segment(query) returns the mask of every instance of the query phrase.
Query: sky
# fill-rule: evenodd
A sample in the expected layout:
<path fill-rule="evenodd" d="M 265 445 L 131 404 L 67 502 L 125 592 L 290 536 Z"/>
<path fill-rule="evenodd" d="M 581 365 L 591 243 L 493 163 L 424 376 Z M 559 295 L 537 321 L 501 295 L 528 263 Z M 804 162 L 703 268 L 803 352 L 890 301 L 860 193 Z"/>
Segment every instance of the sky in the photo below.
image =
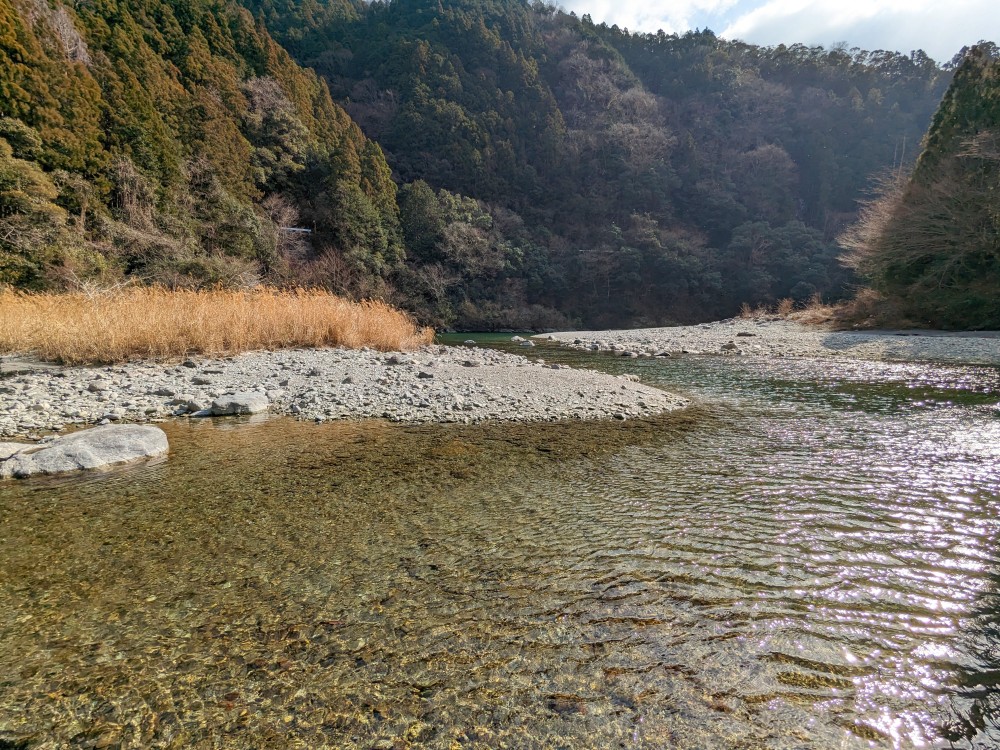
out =
<path fill-rule="evenodd" d="M 939 62 L 947 62 L 963 47 L 984 39 L 1000 44 L 1000 0 L 562 0 L 561 7 L 581 15 L 589 13 L 596 24 L 605 21 L 633 31 L 680 33 L 690 29 L 710 29 L 722 37 L 763 45 L 802 43 L 829 47 L 839 43 L 870 50 L 883 49 L 908 53 L 919 48 Z"/>

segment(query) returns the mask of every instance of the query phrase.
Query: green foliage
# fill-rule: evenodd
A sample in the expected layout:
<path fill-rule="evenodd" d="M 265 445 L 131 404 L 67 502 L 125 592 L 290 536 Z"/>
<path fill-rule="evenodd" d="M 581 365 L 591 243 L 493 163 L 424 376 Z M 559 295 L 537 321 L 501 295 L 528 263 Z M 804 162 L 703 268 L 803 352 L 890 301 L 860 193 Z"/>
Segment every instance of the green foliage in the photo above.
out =
<path fill-rule="evenodd" d="M 400 208 L 402 232 L 411 254 L 408 264 L 398 271 L 395 279 L 405 295 L 406 302 L 424 319 L 437 325 L 451 325 L 460 320 L 463 325 L 508 326 L 521 317 L 525 307 L 524 264 L 526 255 L 534 249 L 519 217 L 496 207 L 491 210 L 479 201 L 441 189 L 435 192 L 423 180 L 404 186 L 400 194 Z M 566 320 L 555 314 L 554 319 Z"/>
<path fill-rule="evenodd" d="M 6 141 L 6 149 L 10 151 L 10 155 L 19 159 L 37 159 L 41 149 L 42 143 L 41 138 L 37 132 L 19 120 L 4 116 L 0 121 L 0 137 Z"/>
<path fill-rule="evenodd" d="M 710 32 L 635 34 L 520 0 L 399 0 L 369 4 L 244 0 L 306 64 L 315 68 L 369 135 L 385 147 L 400 188 L 400 219 L 408 256 L 404 277 L 394 276 L 402 303 L 430 311 L 427 319 L 458 321 L 476 305 L 552 306 L 587 325 L 677 321 L 736 313 L 741 302 L 774 303 L 780 296 L 805 296 L 808 289 L 832 298 L 843 295 L 852 278 L 837 262 L 831 239 L 855 216 L 856 202 L 874 171 L 908 162 L 950 75 L 921 52 L 908 55 L 792 45 L 767 48 L 722 40 Z M 485 244 L 448 215 L 441 196 L 467 196 L 481 202 L 490 216 L 513 215 L 516 229 L 478 228 L 490 237 Z M 767 263 L 746 265 L 734 260 L 751 224 L 774 250 Z M 506 242 L 510 250 L 502 269 L 486 274 L 485 249 Z M 653 228 L 643 241 L 625 239 L 638 215 Z"/>
<path fill-rule="evenodd" d="M 66 172 L 45 173 L 36 162 L 18 156 L 34 154 L 41 140 L 33 130 L 15 121 L 0 119 L 0 130 L 5 134 L 0 139 L 0 284 L 8 284 L 22 288 L 37 289 L 44 287 L 58 274 L 97 273 L 105 265 L 101 257 L 80 240 L 79 223 L 75 225 L 68 213 L 57 201 L 78 186 L 79 179 Z M 18 149 L 13 148 L 7 137 L 18 143 Z"/>
<path fill-rule="evenodd" d="M 433 189 L 423 179 L 403 186 L 399 196 L 400 216 L 403 235 L 412 259 L 422 263 L 436 260 L 438 244 L 442 241 L 447 221 L 441 202 Z"/>
<path fill-rule="evenodd" d="M 328 203 L 320 214 L 324 224 L 334 236 L 336 245 L 344 249 L 345 255 L 358 271 L 375 275 L 382 275 L 401 260 L 401 248 L 395 244 L 383 225 L 377 209 L 359 186 L 353 183 L 339 182 L 329 195 Z"/>
<path fill-rule="evenodd" d="M 278 82 L 272 78 L 255 78 L 246 82 L 244 87 L 248 101 L 244 125 L 246 136 L 253 149 L 250 159 L 254 172 L 254 180 L 258 186 L 276 189 L 287 189 L 293 176 L 304 169 L 309 141 L 309 132 L 298 117 L 294 106 L 285 94 Z"/>
<path fill-rule="evenodd" d="M 980 134 L 983 130 L 997 127 L 1000 123 L 1000 63 L 995 56 L 990 57 L 986 46 L 971 48 L 956 71 L 953 80 L 934 116 L 926 137 L 924 146 L 913 175 L 915 180 L 934 180 L 935 169 L 944 158 L 955 155 L 966 141 Z"/>
<path fill-rule="evenodd" d="M 843 238 L 851 253 L 848 258 L 893 308 L 913 323 L 949 328 L 1000 328 L 1000 60 L 975 47 L 965 57 L 931 124 L 923 152 L 909 181 L 891 184 L 882 197 L 868 206 L 861 222 Z"/>
<path fill-rule="evenodd" d="M 43 267 L 51 245 L 65 225 L 65 213 L 53 202 L 59 194 L 51 180 L 35 163 L 14 157 L 13 149 L 6 139 L 0 139 L 0 283 L 36 288 L 42 281 Z M 8 125 L 6 131 L 15 130 Z M 26 135 L 22 130 L 18 135 Z"/>
<path fill-rule="evenodd" d="M 262 205 L 274 195 L 291 202 L 296 220 L 323 224 L 316 212 L 330 186 L 342 202 L 351 195 L 333 233 L 327 233 L 327 252 L 357 255 L 359 242 L 375 239 L 365 273 L 384 273 L 401 255 L 395 192 L 382 152 L 330 98 L 327 87 L 313 74 L 298 67 L 245 10 L 226 0 L 99 0 L 74 6 L 30 0 L 0 0 L 0 137 L 3 143 L 5 245 L 4 280 L 20 285 L 40 285 L 89 271 L 107 273 L 112 269 L 170 283 L 247 283 L 283 268 L 278 227 Z"/>

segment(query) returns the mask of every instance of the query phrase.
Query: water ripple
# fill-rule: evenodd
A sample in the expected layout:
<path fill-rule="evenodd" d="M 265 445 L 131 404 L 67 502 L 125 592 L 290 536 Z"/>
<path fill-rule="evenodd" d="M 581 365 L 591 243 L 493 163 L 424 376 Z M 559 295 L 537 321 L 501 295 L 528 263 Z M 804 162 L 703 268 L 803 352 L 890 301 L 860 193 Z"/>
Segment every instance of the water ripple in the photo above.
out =
<path fill-rule="evenodd" d="M 77 747 L 399 747 L 887 748 L 1000 746 L 1000 426 L 995 407 L 1000 386 L 997 370 L 900 364 L 738 361 L 706 358 L 659 362 L 586 361 L 682 389 L 705 403 L 696 420 L 640 425 L 399 428 L 377 423 L 314 426 L 280 420 L 228 430 L 171 425 L 173 451 L 166 462 L 84 478 L 17 483 L 0 492 L 0 741 L 34 748 Z M 546 350 L 545 357 L 578 363 L 581 355 Z"/>

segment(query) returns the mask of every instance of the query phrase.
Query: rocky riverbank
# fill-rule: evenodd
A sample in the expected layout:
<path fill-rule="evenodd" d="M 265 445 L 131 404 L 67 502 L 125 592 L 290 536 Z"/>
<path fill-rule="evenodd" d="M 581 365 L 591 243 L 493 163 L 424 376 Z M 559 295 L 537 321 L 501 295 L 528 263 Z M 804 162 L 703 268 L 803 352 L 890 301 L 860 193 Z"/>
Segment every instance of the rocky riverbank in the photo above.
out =
<path fill-rule="evenodd" d="M 735 356 L 834 358 L 882 361 L 931 361 L 949 363 L 1000 366 L 1000 332 L 882 331 L 836 331 L 824 326 L 807 325 L 787 320 L 753 319 L 736 318 L 703 325 L 612 331 L 583 331 L 548 334 L 536 338 L 552 340 L 581 349 L 614 353 L 623 356 L 672 356 L 705 354 Z"/>
<path fill-rule="evenodd" d="M 267 411 L 312 420 L 381 418 L 399 422 L 552 421 L 564 419 L 622 419 L 649 416 L 685 406 L 686 400 L 628 378 L 530 361 L 522 357 L 483 348 L 430 346 L 407 354 L 345 349 L 308 349 L 250 353 L 223 359 L 196 358 L 173 364 L 142 362 L 110 367 L 50 368 L 17 373 L 0 380 L 0 438 L 34 438 L 76 426 L 122 422 L 153 422 L 171 417 L 194 418 Z"/>

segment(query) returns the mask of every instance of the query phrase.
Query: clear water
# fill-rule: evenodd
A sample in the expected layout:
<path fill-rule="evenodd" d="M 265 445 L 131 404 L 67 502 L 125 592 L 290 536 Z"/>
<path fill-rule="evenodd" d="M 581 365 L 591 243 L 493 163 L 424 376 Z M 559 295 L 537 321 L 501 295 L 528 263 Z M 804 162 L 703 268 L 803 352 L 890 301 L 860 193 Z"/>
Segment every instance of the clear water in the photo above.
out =
<path fill-rule="evenodd" d="M 0 748 L 126 747 L 209 748 L 879 748 L 1000 746 L 1000 372 L 987 368 L 713 358 L 627 361 L 539 347 L 531 355 L 625 372 L 694 396 L 702 403 L 685 415 L 621 424 L 402 427 L 375 422 L 317 425 L 290 421 L 167 423 L 173 451 L 165 461 L 101 475 L 9 483 L 0 488 Z"/>

